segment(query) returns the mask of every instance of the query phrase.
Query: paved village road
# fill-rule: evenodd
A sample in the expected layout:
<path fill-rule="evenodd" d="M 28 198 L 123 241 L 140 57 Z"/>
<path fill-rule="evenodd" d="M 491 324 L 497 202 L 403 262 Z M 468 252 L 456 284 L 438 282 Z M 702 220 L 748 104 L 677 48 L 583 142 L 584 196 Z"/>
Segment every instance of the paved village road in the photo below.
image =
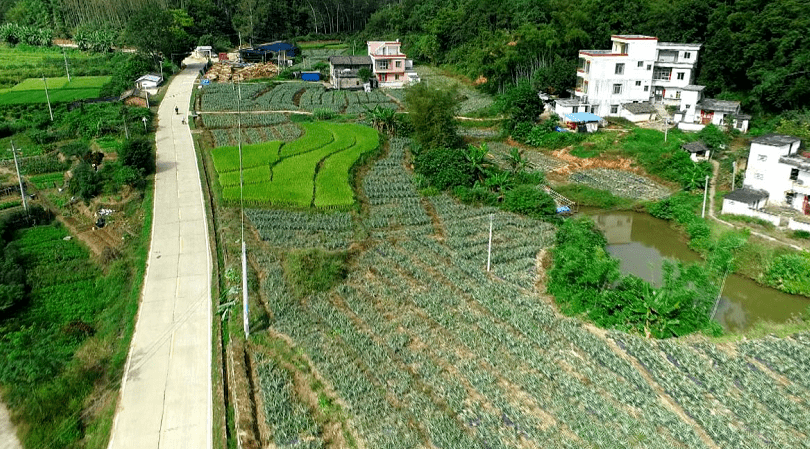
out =
<path fill-rule="evenodd" d="M 0 401 L 0 449 L 21 449 L 22 447 L 18 440 L 6 406 Z"/>
<path fill-rule="evenodd" d="M 210 288 L 212 267 L 204 205 L 197 163 L 190 130 L 181 120 L 187 110 L 195 79 L 201 68 L 202 64 L 189 66 L 172 80 L 158 111 L 158 128 L 156 133 L 157 161 L 151 246 L 137 321 L 121 386 L 121 396 L 113 425 L 109 449 L 195 448 L 212 448 L 211 345 L 211 303 Z M 179 107 L 181 115 L 175 114 L 175 106 Z"/>

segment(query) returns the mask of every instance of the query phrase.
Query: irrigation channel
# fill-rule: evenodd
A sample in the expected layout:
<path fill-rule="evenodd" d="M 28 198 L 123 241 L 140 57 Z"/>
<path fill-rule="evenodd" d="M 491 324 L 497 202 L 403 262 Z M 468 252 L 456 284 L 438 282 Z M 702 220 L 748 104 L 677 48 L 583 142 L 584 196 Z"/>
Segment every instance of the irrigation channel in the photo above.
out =
<path fill-rule="evenodd" d="M 700 256 L 688 247 L 684 237 L 671 227 L 669 223 L 646 214 L 631 211 L 607 212 L 595 209 L 587 209 L 580 211 L 593 218 L 597 225 L 605 234 L 608 242 L 607 251 L 620 261 L 620 268 L 623 273 L 631 273 L 655 284 L 661 281 L 661 266 L 664 258 L 693 262 L 700 260 Z M 793 316 L 805 312 L 810 305 L 810 298 L 783 293 L 771 288 L 761 286 L 751 280 L 738 275 L 730 275 L 726 282 L 716 316 L 723 328 L 729 331 L 744 331 L 760 320 L 765 320 L 778 323 L 785 322 Z"/>

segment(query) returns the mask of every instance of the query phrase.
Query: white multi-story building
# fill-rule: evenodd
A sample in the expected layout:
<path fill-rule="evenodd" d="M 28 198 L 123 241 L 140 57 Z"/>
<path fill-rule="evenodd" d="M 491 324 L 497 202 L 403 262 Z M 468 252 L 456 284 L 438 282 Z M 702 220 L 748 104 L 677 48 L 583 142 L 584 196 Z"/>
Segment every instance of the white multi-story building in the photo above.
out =
<path fill-rule="evenodd" d="M 804 215 L 810 215 L 810 159 L 800 153 L 801 140 L 796 137 L 777 134 L 768 134 L 753 139 L 751 143 L 743 187 L 726 195 L 723 202 L 723 213 L 758 216 L 765 219 L 771 219 L 759 209 L 767 206 L 785 207 L 796 210 Z M 779 219 L 772 219 L 775 224 L 779 223 Z"/>
<path fill-rule="evenodd" d="M 611 50 L 580 50 L 579 55 L 575 99 L 558 102 L 555 112 L 560 115 L 573 112 L 589 112 L 602 116 L 622 116 L 634 121 L 642 120 L 655 110 L 649 102 L 680 103 L 682 88 L 691 84 L 701 44 L 686 44 L 659 42 L 656 37 L 640 35 L 613 35 Z M 624 105 L 637 104 L 631 108 Z"/>
<path fill-rule="evenodd" d="M 803 156 L 798 152 L 801 142 L 798 137 L 776 134 L 769 134 L 752 139 L 743 186 L 754 189 L 768 191 L 768 203 L 773 205 L 786 206 L 802 211 L 806 214 L 810 214 L 810 158 Z"/>

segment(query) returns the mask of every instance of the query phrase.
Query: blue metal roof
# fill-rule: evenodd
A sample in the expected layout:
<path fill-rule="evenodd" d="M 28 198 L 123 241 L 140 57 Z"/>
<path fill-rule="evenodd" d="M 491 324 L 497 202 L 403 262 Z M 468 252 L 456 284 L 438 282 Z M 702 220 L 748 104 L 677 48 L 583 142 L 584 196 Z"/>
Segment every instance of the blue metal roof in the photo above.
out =
<path fill-rule="evenodd" d="M 569 121 L 580 123 L 583 122 L 597 122 L 601 120 L 601 117 L 591 113 L 583 112 L 579 112 L 577 113 L 573 113 L 565 114 L 565 118 Z"/>

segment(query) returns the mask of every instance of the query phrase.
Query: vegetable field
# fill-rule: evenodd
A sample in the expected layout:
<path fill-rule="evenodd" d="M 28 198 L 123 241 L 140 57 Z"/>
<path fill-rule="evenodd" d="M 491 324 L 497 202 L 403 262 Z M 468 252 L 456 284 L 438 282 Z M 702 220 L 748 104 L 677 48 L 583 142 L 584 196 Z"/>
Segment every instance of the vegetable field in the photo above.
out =
<path fill-rule="evenodd" d="M 393 99 L 378 89 L 369 93 L 361 91 L 328 90 L 321 84 L 298 82 L 286 82 L 271 84 L 241 84 L 241 111 L 303 111 L 312 112 L 317 109 L 328 109 L 337 113 L 359 114 L 376 106 L 397 109 L 398 105 Z M 236 111 L 240 108 L 238 104 L 239 88 L 232 84 L 222 83 L 214 83 L 204 88 L 202 99 L 202 109 L 209 112 Z M 236 126 L 235 117 L 210 114 L 206 114 L 204 120 L 208 128 Z M 271 116 L 281 114 L 256 114 L 253 118 L 248 114 L 243 114 L 243 125 L 250 126 L 251 120 L 264 120 Z M 277 123 L 257 123 L 257 125 L 272 125 Z"/>
<path fill-rule="evenodd" d="M 262 292 L 273 332 L 289 336 L 296 351 L 305 354 L 313 369 L 341 401 L 353 435 L 364 447 L 383 448 L 617 448 L 810 447 L 810 375 L 810 335 L 804 332 L 784 339 L 770 338 L 719 344 L 697 336 L 682 340 L 654 341 L 620 332 L 600 330 L 557 313 L 542 288 L 540 255 L 553 243 L 554 226 L 494 209 L 467 207 L 444 195 L 420 199 L 405 167 L 406 140 L 392 138 L 386 156 L 373 164 L 361 183 L 369 209 L 358 215 L 253 210 L 247 215 L 273 250 L 255 251 L 262 272 Z M 273 442 L 281 447 L 293 440 L 310 442 L 316 447 L 330 447 L 305 404 L 290 386 L 295 370 L 262 358 L 257 360 L 265 404 L 262 416 L 273 430 Z M 283 250 L 316 246 L 332 249 L 346 249 L 359 229 L 370 235 L 354 259 L 345 281 L 328 292 L 296 298 L 285 285 Z M 485 272 L 490 216 L 493 220 L 492 272 Z"/>
<path fill-rule="evenodd" d="M 48 95 L 52 103 L 68 102 L 82 99 L 97 98 L 102 86 L 109 82 L 112 77 L 106 76 L 90 76 L 86 77 L 72 77 L 70 82 L 65 78 L 47 78 Z M 0 94 L 0 105 L 46 103 L 47 99 L 45 89 L 45 84 L 41 78 L 29 78 Z"/>
<path fill-rule="evenodd" d="M 354 195 L 349 184 L 351 167 L 362 154 L 374 150 L 379 144 L 377 132 L 370 128 L 358 125 L 317 122 L 302 124 L 304 135 L 295 141 L 284 144 L 274 141 L 242 146 L 244 185 L 242 195 L 247 204 L 261 204 L 286 205 L 299 207 L 340 208 L 351 206 L 354 202 Z M 225 201 L 240 201 L 239 153 L 236 146 L 214 148 L 212 155 Z"/>

